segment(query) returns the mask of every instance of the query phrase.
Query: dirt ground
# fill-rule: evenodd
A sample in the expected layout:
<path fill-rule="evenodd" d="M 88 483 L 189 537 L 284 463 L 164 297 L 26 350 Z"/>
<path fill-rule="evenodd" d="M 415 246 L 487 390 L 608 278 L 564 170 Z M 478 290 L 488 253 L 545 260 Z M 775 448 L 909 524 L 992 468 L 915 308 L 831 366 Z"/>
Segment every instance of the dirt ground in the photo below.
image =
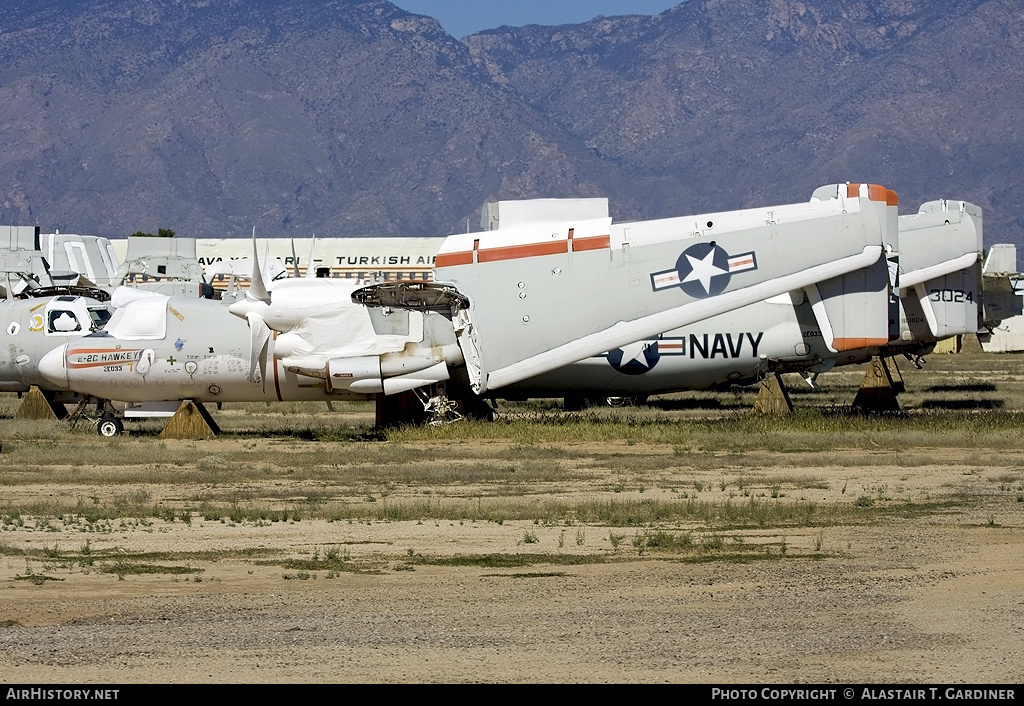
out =
<path fill-rule="evenodd" d="M 633 528 L 534 524 L 526 521 L 334 521 L 307 519 L 261 523 L 194 519 L 123 524 L 106 533 L 84 532 L 81 526 L 4 527 L 0 540 L 8 550 L 0 559 L 0 677 L 3 683 L 522 682 L 906 683 L 911 682 L 1019 683 L 1024 665 L 1024 503 L 999 488 L 993 476 L 960 466 L 953 451 L 949 460 L 919 466 L 895 465 L 881 452 L 877 462 L 842 469 L 843 480 L 822 488 L 798 483 L 800 474 L 839 474 L 835 468 L 761 468 L 793 479 L 780 502 L 852 502 L 859 494 L 882 488 L 894 499 L 971 498 L 971 502 L 908 518 L 895 514 L 870 524 L 729 532 L 730 542 L 782 544 L 776 552 L 740 561 L 728 553 L 701 560 L 636 548 Z M 187 556 L 173 563 L 199 573 L 110 573 L 65 559 L 86 549 L 101 557 Z M 342 546 L 352 563 L 373 571 L 300 571 L 260 557 L 317 556 Z M 110 490 L 66 482 L 60 485 L 11 485 L 3 490 L 20 504 L 60 494 L 85 497 Z M 413 556 L 481 556 L 550 555 L 511 567 L 435 565 L 413 562 Z M 623 497 L 591 479 L 537 492 L 533 502 Z M 669 498 L 672 470 L 634 493 L 637 498 Z M 150 489 L 155 498 L 190 495 L 187 485 Z M 23 558 L 48 551 L 65 561 Z M 606 450 L 622 454 L 630 450 L 613 443 Z M 575 565 L 566 556 L 591 557 Z"/>

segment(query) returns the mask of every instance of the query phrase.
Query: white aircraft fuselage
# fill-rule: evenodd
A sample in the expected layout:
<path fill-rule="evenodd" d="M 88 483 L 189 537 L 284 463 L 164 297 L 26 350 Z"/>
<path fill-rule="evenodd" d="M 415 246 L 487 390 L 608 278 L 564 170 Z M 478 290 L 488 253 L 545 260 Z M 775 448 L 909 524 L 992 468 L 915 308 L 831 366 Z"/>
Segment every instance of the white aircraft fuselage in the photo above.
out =
<path fill-rule="evenodd" d="M 38 364 L 47 353 L 69 340 L 79 338 L 103 326 L 109 317 L 109 312 L 106 304 L 90 297 L 67 295 L 57 295 L 31 299 L 0 300 L 0 374 L 0 391 L 13 392 L 27 392 L 33 385 L 48 388 L 51 384 L 39 371 Z"/>
<path fill-rule="evenodd" d="M 641 375 L 629 374 L 646 365 L 651 386 L 665 392 L 753 378 L 764 361 L 799 358 L 802 365 L 826 364 L 812 333 L 823 319 L 834 324 L 825 343 L 850 351 L 853 342 L 886 343 L 884 234 L 895 227 L 895 210 L 884 187 L 844 184 L 835 199 L 621 225 L 601 217 L 449 237 L 437 257 L 437 284 L 395 293 L 382 286 L 357 290 L 333 280 L 286 280 L 227 309 L 215 303 L 162 297 L 142 299 L 117 311 L 104 333 L 67 344 L 44 357 L 40 371 L 55 384 L 107 399 L 135 401 L 190 399 L 212 401 L 331 399 L 393 394 L 452 379 L 450 389 L 466 383 L 475 393 L 489 396 L 534 379 L 554 379 L 579 366 L 584 383 L 610 394 L 634 388 Z M 840 311 L 835 305 L 865 293 L 883 299 L 882 317 Z M 801 313 L 805 295 L 814 315 L 806 322 Z M 568 389 L 564 383 L 548 391 L 561 397 Z M 653 336 L 657 346 L 642 343 Z"/>
<path fill-rule="evenodd" d="M 217 301 L 198 299 L 153 297 L 134 302 L 116 311 L 107 329 L 56 348 L 39 365 L 51 385 L 106 399 L 130 402 L 147 402 L 186 399 L 208 402 L 296 400 L 319 400 L 325 398 L 324 381 L 287 372 L 275 365 L 268 370 L 267 380 L 250 381 L 250 334 L 246 321 L 231 314 Z"/>

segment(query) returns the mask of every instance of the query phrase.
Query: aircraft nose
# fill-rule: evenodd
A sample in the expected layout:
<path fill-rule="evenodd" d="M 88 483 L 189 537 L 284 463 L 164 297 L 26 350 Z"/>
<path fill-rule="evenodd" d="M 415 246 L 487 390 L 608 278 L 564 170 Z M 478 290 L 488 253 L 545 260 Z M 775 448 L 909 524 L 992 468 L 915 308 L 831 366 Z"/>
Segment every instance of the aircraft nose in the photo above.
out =
<path fill-rule="evenodd" d="M 40 360 L 38 364 L 38 369 L 40 374 L 53 384 L 61 388 L 68 388 L 66 358 L 68 343 L 52 350 L 44 355 Z"/>

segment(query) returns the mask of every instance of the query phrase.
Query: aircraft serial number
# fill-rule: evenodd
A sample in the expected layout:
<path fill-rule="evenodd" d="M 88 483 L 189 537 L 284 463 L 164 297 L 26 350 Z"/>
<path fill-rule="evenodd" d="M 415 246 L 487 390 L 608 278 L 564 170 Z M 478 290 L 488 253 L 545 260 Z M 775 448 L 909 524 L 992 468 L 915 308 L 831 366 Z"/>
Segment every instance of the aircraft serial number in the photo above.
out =
<path fill-rule="evenodd" d="M 112 365 L 110 366 L 105 366 L 103 369 L 104 372 L 119 372 L 123 371 L 123 365 Z"/>
<path fill-rule="evenodd" d="M 957 303 L 974 302 L 973 292 L 956 289 L 933 289 L 929 291 L 929 299 L 936 302 Z"/>

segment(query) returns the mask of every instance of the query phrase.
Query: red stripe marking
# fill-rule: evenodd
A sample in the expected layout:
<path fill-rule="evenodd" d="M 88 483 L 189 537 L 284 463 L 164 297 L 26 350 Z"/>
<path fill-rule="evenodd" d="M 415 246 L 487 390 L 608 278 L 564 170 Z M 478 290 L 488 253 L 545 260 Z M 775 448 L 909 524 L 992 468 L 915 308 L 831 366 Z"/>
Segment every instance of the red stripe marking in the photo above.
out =
<path fill-rule="evenodd" d="M 439 254 L 435 257 L 435 267 L 443 267 L 473 264 L 473 251 L 460 252 Z"/>
<path fill-rule="evenodd" d="M 864 348 L 880 346 L 887 344 L 888 338 L 837 338 L 833 340 L 833 347 L 838 351 L 843 351 L 856 350 Z"/>
<path fill-rule="evenodd" d="M 558 240 L 553 242 L 543 243 L 527 244 L 493 248 L 478 251 L 478 262 L 489 262 L 557 254 L 567 254 L 567 242 L 563 240 Z"/>
<path fill-rule="evenodd" d="M 579 252 L 610 248 L 610 235 L 604 235 L 602 236 L 593 236 L 581 238 L 577 238 L 573 240 L 573 252 Z"/>

